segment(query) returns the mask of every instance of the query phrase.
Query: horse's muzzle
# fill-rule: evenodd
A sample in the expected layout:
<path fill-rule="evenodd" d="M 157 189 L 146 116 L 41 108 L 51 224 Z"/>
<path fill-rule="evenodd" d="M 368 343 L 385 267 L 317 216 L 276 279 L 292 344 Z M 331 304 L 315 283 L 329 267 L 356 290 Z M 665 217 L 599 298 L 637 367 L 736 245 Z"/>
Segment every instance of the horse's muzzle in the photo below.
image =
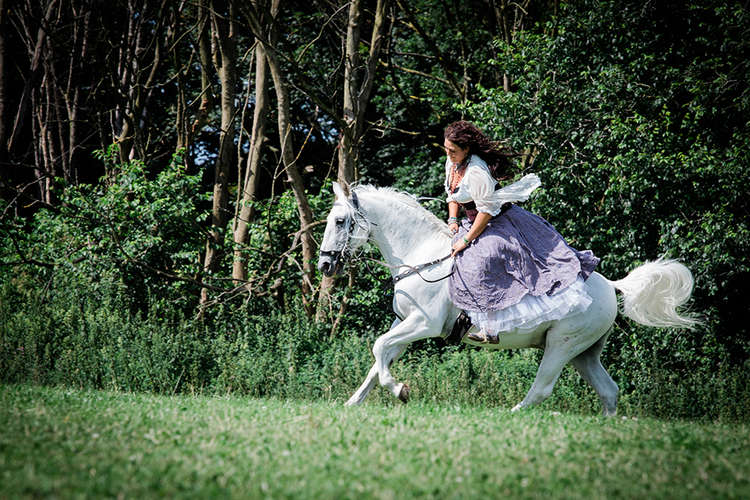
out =
<path fill-rule="evenodd" d="M 321 251 L 318 264 L 318 269 L 326 276 L 330 277 L 339 273 L 342 267 L 342 252 L 338 251 Z"/>

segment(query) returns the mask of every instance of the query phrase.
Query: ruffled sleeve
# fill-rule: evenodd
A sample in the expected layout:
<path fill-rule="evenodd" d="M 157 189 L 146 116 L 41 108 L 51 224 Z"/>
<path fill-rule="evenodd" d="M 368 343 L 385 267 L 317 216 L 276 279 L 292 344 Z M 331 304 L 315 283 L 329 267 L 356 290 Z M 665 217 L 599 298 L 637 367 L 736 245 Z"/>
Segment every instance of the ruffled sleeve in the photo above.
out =
<path fill-rule="evenodd" d="M 450 178 L 452 166 L 449 160 L 446 163 L 446 191 L 448 194 L 446 201 L 449 202 L 454 201 L 460 203 L 468 203 L 477 200 L 473 197 L 476 193 L 473 189 L 473 184 L 485 182 L 491 184 L 485 191 L 490 194 L 494 188 L 495 182 L 491 175 L 485 162 L 478 156 L 472 155 L 469 160 L 466 172 L 457 187 L 454 193 L 450 193 Z"/>
<path fill-rule="evenodd" d="M 470 165 L 467 171 L 462 183 L 468 191 L 471 198 L 475 203 L 477 210 L 495 216 L 500 212 L 502 205 L 497 203 L 494 199 L 495 187 L 497 182 L 489 173 L 488 169 L 477 165 Z"/>
<path fill-rule="evenodd" d="M 534 190 L 541 186 L 541 182 L 537 174 L 528 174 L 516 182 L 497 190 L 498 185 L 497 181 L 491 174 L 485 162 L 478 156 L 472 154 L 466 173 L 459 183 L 455 193 L 450 194 L 450 175 L 452 164 L 446 160 L 446 180 L 445 187 L 448 195 L 446 199 L 447 202 L 455 201 L 461 203 L 474 202 L 478 211 L 489 214 L 493 217 L 498 214 L 506 203 L 514 203 L 526 201 Z"/>
<path fill-rule="evenodd" d="M 526 201 L 534 190 L 541 186 L 541 182 L 539 178 L 536 174 L 527 174 L 516 182 L 494 192 L 494 199 L 503 204 L 507 202 L 513 203 Z"/>

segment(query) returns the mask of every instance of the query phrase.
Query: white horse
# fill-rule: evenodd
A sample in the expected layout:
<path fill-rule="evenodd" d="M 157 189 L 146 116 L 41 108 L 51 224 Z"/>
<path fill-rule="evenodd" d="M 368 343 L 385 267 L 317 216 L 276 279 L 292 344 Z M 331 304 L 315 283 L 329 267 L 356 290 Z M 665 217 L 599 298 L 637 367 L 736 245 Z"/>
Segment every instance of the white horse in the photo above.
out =
<path fill-rule="evenodd" d="M 594 272 L 585 282 L 585 287 L 593 302 L 584 312 L 572 313 L 562 319 L 541 324 L 536 329 L 500 332 L 498 345 L 482 345 L 491 348 L 544 348 L 544 353 L 532 386 L 523 400 L 514 407 L 513 411 L 542 402 L 549 396 L 565 364 L 570 362 L 599 395 L 605 415 L 615 415 L 619 388 L 599 361 L 601 353 L 617 313 L 616 288 L 623 293 L 623 314 L 643 325 L 663 327 L 692 327 L 696 320 L 678 313 L 677 308 L 689 299 L 693 285 L 692 275 L 685 266 L 675 261 L 662 259 L 639 266 L 622 280 L 613 282 Z M 337 274 L 353 251 L 370 239 L 377 246 L 395 276 L 402 270 L 445 257 L 451 249 L 451 235 L 447 226 L 410 196 L 392 189 L 360 186 L 353 189 L 351 199 L 336 182 L 333 186 L 336 199 L 329 214 L 320 253 L 318 268 L 328 276 Z M 394 294 L 393 309 L 397 317 L 389 331 L 378 338 L 372 347 L 375 361 L 363 383 L 345 404 L 354 405 L 362 403 L 377 381 L 405 403 L 409 397 L 409 387 L 395 380 L 389 368 L 410 343 L 420 339 L 448 335 L 461 311 L 449 299 L 449 280 L 434 281 L 451 273 L 453 259 L 449 258 L 397 281 Z"/>

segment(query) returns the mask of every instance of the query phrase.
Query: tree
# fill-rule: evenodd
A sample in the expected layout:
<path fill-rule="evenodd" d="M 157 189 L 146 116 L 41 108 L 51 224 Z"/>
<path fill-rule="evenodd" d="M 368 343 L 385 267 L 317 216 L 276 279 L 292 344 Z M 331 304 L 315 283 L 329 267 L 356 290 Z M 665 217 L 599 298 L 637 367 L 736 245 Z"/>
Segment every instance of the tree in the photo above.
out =
<path fill-rule="evenodd" d="M 249 149 L 244 168 L 244 175 L 239 176 L 240 182 L 238 188 L 240 195 L 239 205 L 235 219 L 233 234 L 235 244 L 232 277 L 239 284 L 247 280 L 247 268 L 241 247 L 248 242 L 248 224 L 254 217 L 255 212 L 254 205 L 260 172 L 260 165 L 263 143 L 266 137 L 266 115 L 268 111 L 268 86 L 266 53 L 261 44 L 258 44 L 255 49 L 255 103 L 253 115 Z"/>
<path fill-rule="evenodd" d="M 5 33 L 8 28 L 6 24 L 7 15 L 5 11 L 5 0 L 0 0 L 0 172 L 4 171 L 4 165 L 7 160 L 7 153 L 6 130 L 5 124 L 6 120 L 6 81 L 5 58 Z"/>
<path fill-rule="evenodd" d="M 519 2 L 504 0 L 491 0 L 492 5 L 498 26 L 501 28 L 502 35 L 503 49 L 507 56 L 511 51 L 518 32 L 523 29 L 525 19 L 528 14 L 528 11 L 531 0 L 523 0 Z M 511 91 L 512 79 L 509 73 L 503 72 L 503 89 L 507 92 Z"/>
<path fill-rule="evenodd" d="M 277 45 L 279 34 L 276 20 L 279 10 L 280 0 L 274 0 L 267 15 L 271 19 L 270 28 L 264 32 L 264 25 L 261 21 L 263 14 L 256 10 L 257 4 L 245 10 L 247 19 L 264 50 L 273 81 L 276 95 L 278 132 L 281 149 L 281 158 L 286 179 L 293 191 L 297 206 L 300 228 L 294 241 L 300 241 L 302 250 L 302 264 L 296 263 L 302 272 L 301 296 L 304 306 L 310 315 L 312 310 L 311 296 L 315 271 L 314 265 L 316 246 L 310 228 L 314 221 L 303 182 L 297 166 L 297 156 L 294 150 L 291 111 L 287 78 L 281 67 Z"/>
<path fill-rule="evenodd" d="M 363 61 L 360 52 L 362 4 L 360 0 L 352 0 L 349 7 L 345 46 L 344 62 L 345 69 L 343 81 L 343 126 L 339 133 L 337 181 L 347 190 L 349 185 L 358 179 L 358 169 L 360 145 L 363 135 L 367 107 L 370 100 L 375 81 L 376 71 L 380 61 L 380 55 L 388 24 L 386 16 L 388 0 L 378 0 L 375 9 L 367 58 Z M 336 279 L 323 276 L 321 283 L 317 316 L 319 320 L 323 318 L 329 305 L 331 291 Z M 344 313 L 345 299 L 339 311 L 339 316 Z M 352 280 L 350 275 L 349 286 Z"/>
<path fill-rule="evenodd" d="M 39 86 L 43 72 L 51 73 L 52 66 L 43 64 L 45 59 L 52 65 L 55 59 L 51 55 L 54 45 L 47 43 L 49 34 L 54 32 L 54 17 L 57 0 L 52 0 L 43 5 L 43 14 L 36 18 L 41 20 L 37 26 L 30 23 L 33 19 L 34 3 L 26 2 L 20 10 L 16 12 L 17 31 L 23 42 L 31 61 L 8 141 L 8 150 L 12 151 L 19 140 L 29 109 L 33 115 L 32 128 L 36 147 L 35 155 L 38 160 L 34 172 L 39 188 L 41 201 L 47 204 L 52 203 L 52 180 L 57 173 L 58 157 L 56 150 L 61 143 L 53 139 L 54 129 L 54 118 L 46 114 L 58 109 L 52 107 L 56 94 L 49 95 L 54 81 L 50 73 L 44 80 L 44 85 Z M 60 152 L 65 156 L 70 151 L 69 147 L 67 152 Z M 47 57 L 43 57 L 46 51 Z"/>
<path fill-rule="evenodd" d="M 366 108 L 369 103 L 375 81 L 376 70 L 380 59 L 380 54 L 387 29 L 386 11 L 388 7 L 388 0 L 378 0 L 375 10 L 367 59 L 362 60 L 360 53 L 361 23 L 361 0 L 352 0 L 350 3 L 345 44 L 345 70 L 343 82 L 343 119 L 345 126 L 340 132 L 338 171 L 338 182 L 345 186 L 357 179 L 357 165 L 359 157 L 359 145 L 363 135 Z"/>
<path fill-rule="evenodd" d="M 214 167 L 214 178 L 211 219 L 204 260 L 204 272 L 210 275 L 219 270 L 224 242 L 224 235 L 229 219 L 229 194 L 228 190 L 230 170 L 233 158 L 234 148 L 236 105 L 235 107 L 237 74 L 236 68 L 237 50 L 236 2 L 230 1 L 227 6 L 213 1 L 210 9 L 212 57 L 213 64 L 219 77 L 221 89 L 220 109 L 221 117 L 219 136 L 219 146 Z M 208 299 L 208 291 L 205 287 L 201 292 L 200 304 L 205 304 Z"/>
<path fill-rule="evenodd" d="M 244 170 L 244 176 L 240 175 L 238 188 L 240 201 L 235 220 L 233 234 L 235 244 L 232 276 L 237 284 L 245 282 L 248 278 L 245 258 L 241 247 L 248 242 L 248 224 L 254 217 L 254 204 L 260 171 L 260 163 L 263 144 L 266 137 L 266 116 L 268 112 L 268 81 L 267 74 L 268 66 L 266 52 L 262 43 L 257 43 L 255 47 L 255 82 L 254 107 L 250 137 L 250 142 Z M 261 12 L 268 10 L 258 8 L 258 0 L 252 3 L 256 11 L 260 13 L 260 19 L 269 30 L 271 20 L 265 19 Z"/>
<path fill-rule="evenodd" d="M 115 38 L 118 42 L 116 51 L 108 55 L 108 63 L 112 65 L 109 75 L 111 92 L 116 96 L 114 108 L 110 114 L 110 126 L 113 139 L 119 146 L 121 161 L 133 159 L 150 159 L 151 142 L 159 143 L 158 127 L 151 128 L 148 123 L 164 118 L 152 106 L 159 97 L 163 77 L 169 59 L 165 57 L 165 51 L 173 45 L 179 33 L 168 29 L 168 1 L 157 4 L 143 0 L 128 0 L 124 9 L 115 11 L 113 22 Z M 125 28 L 122 32 L 119 23 Z"/>
<path fill-rule="evenodd" d="M 14 169 L 11 176 L 17 179 L 29 178 L 25 170 L 31 166 L 39 191 L 37 201 L 54 205 L 57 177 L 67 185 L 95 178 L 88 170 L 92 163 L 89 153 L 96 147 L 103 148 L 114 141 L 119 145 L 121 159 L 150 157 L 169 129 L 151 125 L 160 121 L 161 115 L 151 113 L 150 107 L 168 95 L 161 79 L 166 66 L 163 57 L 165 47 L 173 47 L 178 33 L 167 28 L 169 17 L 164 3 L 156 5 L 131 0 L 108 11 L 105 4 L 81 0 L 66 2 L 50 0 L 43 2 L 17 2 L 14 8 L 4 12 L 13 30 L 3 30 L 13 43 L 22 46 L 28 56 L 28 63 L 19 58 L 18 66 L 23 82 L 18 95 L 4 97 L 3 103 L 17 103 L 6 137 L 8 158 Z M 2 67 L 3 79 L 9 73 Z"/>

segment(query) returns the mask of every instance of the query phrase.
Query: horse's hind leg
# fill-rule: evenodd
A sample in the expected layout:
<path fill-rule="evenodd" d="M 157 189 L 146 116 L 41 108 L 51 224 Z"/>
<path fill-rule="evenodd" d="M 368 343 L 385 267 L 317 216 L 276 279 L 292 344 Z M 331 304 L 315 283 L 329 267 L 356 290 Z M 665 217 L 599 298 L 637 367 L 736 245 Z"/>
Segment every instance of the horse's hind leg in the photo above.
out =
<path fill-rule="evenodd" d="M 542 402 L 550 396 L 565 364 L 570 360 L 569 356 L 557 350 L 545 349 L 544 355 L 540 364 L 534 381 L 532 386 L 523 400 L 511 410 L 516 411 L 526 407 L 536 405 Z"/>
<path fill-rule="evenodd" d="M 516 411 L 525 407 L 536 405 L 542 402 L 550 396 L 565 364 L 585 350 L 591 345 L 585 338 L 581 338 L 581 332 L 568 330 L 559 323 L 548 331 L 544 354 L 532 386 L 523 401 L 515 406 L 511 411 Z"/>
<path fill-rule="evenodd" d="M 614 416 L 616 411 L 619 389 L 617 385 L 600 362 L 600 355 L 607 336 L 605 335 L 587 350 L 570 361 L 580 374 L 595 390 L 599 396 L 602 404 L 604 416 Z"/>

